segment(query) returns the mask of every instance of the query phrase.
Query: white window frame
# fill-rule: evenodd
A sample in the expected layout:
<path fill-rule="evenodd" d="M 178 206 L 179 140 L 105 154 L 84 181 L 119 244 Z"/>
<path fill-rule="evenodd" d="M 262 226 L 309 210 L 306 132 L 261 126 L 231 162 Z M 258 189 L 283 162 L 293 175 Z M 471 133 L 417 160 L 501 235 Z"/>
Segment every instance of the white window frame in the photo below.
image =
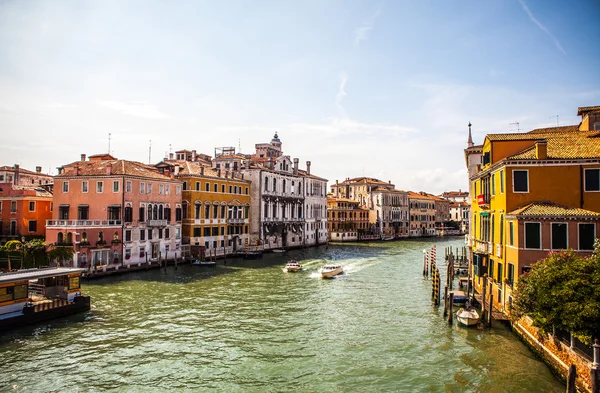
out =
<path fill-rule="evenodd" d="M 140 194 L 144 194 L 146 193 L 146 189 L 145 182 L 140 182 Z"/>
<path fill-rule="evenodd" d="M 499 172 L 500 190 L 500 194 L 504 194 L 504 169 L 500 170 Z"/>
<path fill-rule="evenodd" d="M 164 184 L 159 184 L 159 195 L 163 195 L 165 191 L 164 191 L 165 189 Z"/>
<path fill-rule="evenodd" d="M 69 191 L 69 182 L 67 181 L 63 181 L 62 184 L 62 192 L 64 193 L 68 193 Z"/>
<path fill-rule="evenodd" d="M 530 183 L 529 170 L 527 169 L 513 169 L 511 173 L 512 179 L 512 187 L 513 193 L 521 193 L 525 194 L 530 192 Z M 517 171 L 522 171 L 527 172 L 527 191 L 515 191 L 515 187 L 514 174 Z"/>
<path fill-rule="evenodd" d="M 555 221 L 557 222 L 551 222 L 550 225 L 550 247 L 548 247 L 552 250 L 562 250 L 560 249 L 554 249 L 553 246 L 553 234 L 552 225 L 555 224 L 567 224 L 566 237 L 567 242 L 566 243 L 567 247 L 564 250 L 569 249 L 569 223 L 564 221 L 562 222 Z"/>
<path fill-rule="evenodd" d="M 31 212 L 35 212 L 36 210 L 36 201 L 29 201 L 28 208 L 29 210 L 27 211 Z M 31 210 L 31 203 L 33 203 L 33 210 Z"/>
<path fill-rule="evenodd" d="M 82 187 L 81 193 L 88 193 L 89 191 L 89 185 L 88 181 L 82 181 L 81 185 Z"/>
<path fill-rule="evenodd" d="M 120 191 L 120 181 L 117 180 L 113 180 L 112 185 L 112 192 L 115 193 L 119 193 Z M 115 191 L 115 187 L 116 185 L 116 189 Z"/>
<path fill-rule="evenodd" d="M 170 184 L 167 184 L 165 187 L 165 195 L 170 195 L 171 190 L 170 189 Z"/>
<path fill-rule="evenodd" d="M 595 170 L 599 172 L 599 177 L 600 175 L 600 168 L 584 168 L 584 174 L 583 178 L 584 182 L 584 192 L 600 192 L 600 188 L 599 190 L 587 190 L 586 177 L 585 172 L 589 170 Z"/>
<path fill-rule="evenodd" d="M 538 221 L 525 221 L 523 227 L 523 250 L 543 250 L 542 228 L 542 223 Z M 526 248 L 527 244 L 526 237 L 527 236 L 526 225 L 526 224 L 530 223 L 537 224 L 539 225 L 539 231 L 540 247 L 538 248 Z"/>
<path fill-rule="evenodd" d="M 96 193 L 103 193 L 104 188 L 103 185 L 103 181 L 97 181 L 96 184 Z M 100 188 L 100 192 L 99 190 Z"/>
<path fill-rule="evenodd" d="M 176 195 L 180 195 L 181 193 L 181 187 L 182 186 L 178 185 L 176 187 Z"/>
<path fill-rule="evenodd" d="M 152 183 L 148 182 L 147 185 L 147 194 L 152 194 Z"/>
<path fill-rule="evenodd" d="M 11 200 L 10 211 L 11 214 L 13 214 L 17 213 L 18 209 L 18 205 L 16 200 Z M 13 211 L 13 203 L 15 207 Z"/>
<path fill-rule="evenodd" d="M 132 181 L 126 181 L 126 191 L 127 193 L 131 193 L 132 191 Z"/>
<path fill-rule="evenodd" d="M 594 226 L 594 234 L 593 238 L 596 239 L 597 239 L 597 227 L 596 223 L 592 222 L 578 222 L 577 229 L 577 251 L 586 252 L 590 252 L 594 250 L 583 250 L 579 249 L 580 237 L 580 228 L 581 224 L 593 224 Z"/>

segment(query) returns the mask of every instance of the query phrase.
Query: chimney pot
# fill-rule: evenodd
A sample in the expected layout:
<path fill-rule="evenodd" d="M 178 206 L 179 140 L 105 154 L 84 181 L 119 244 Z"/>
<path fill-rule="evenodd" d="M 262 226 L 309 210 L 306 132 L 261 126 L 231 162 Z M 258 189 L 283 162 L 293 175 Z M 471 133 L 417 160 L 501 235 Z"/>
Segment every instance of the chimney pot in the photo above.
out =
<path fill-rule="evenodd" d="M 42 169 L 42 167 L 40 166 L 36 166 L 36 173 L 41 173 Z"/>
<path fill-rule="evenodd" d="M 112 175 L 112 166 L 110 165 L 109 164 L 106 168 L 106 174 L 108 175 Z"/>
<path fill-rule="evenodd" d="M 217 176 L 220 177 L 221 177 L 221 169 L 218 169 L 217 172 Z"/>
<path fill-rule="evenodd" d="M 307 173 L 307 174 L 311 175 L 310 174 L 311 161 L 306 161 Z"/>
<path fill-rule="evenodd" d="M 204 176 L 204 166 L 201 166 L 200 171 L 202 176 Z"/>
<path fill-rule="evenodd" d="M 86 161 L 86 154 L 81 154 L 81 161 Z"/>

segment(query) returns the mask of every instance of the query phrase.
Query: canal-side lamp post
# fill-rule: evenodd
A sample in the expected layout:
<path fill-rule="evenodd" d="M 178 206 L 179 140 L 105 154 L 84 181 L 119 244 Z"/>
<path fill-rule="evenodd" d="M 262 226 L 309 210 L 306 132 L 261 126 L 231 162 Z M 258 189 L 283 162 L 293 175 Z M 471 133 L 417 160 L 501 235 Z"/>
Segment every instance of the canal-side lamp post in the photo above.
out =
<path fill-rule="evenodd" d="M 590 385 L 592 393 L 600 393 L 600 344 L 598 339 L 595 339 L 593 345 L 592 344 L 593 350 L 593 362 L 590 371 Z"/>

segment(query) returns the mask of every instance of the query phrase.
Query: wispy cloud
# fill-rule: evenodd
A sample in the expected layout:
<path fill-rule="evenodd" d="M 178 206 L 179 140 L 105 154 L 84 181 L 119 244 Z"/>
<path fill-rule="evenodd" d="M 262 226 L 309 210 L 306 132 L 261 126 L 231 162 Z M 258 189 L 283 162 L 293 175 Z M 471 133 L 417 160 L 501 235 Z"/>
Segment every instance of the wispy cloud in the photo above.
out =
<path fill-rule="evenodd" d="M 523 0 L 519 0 L 520 3 L 523 9 L 527 14 L 532 22 L 535 24 L 543 31 L 548 35 L 549 35 L 554 42 L 555 46 L 565 55 L 567 54 L 556 37 L 543 25 L 536 19 L 528 7 Z"/>
<path fill-rule="evenodd" d="M 160 111 L 156 106 L 144 101 L 138 102 L 130 102 L 108 101 L 101 101 L 97 104 L 112 109 L 127 115 L 149 119 L 158 119 L 170 117 L 168 115 Z"/>
<path fill-rule="evenodd" d="M 379 5 L 376 11 L 372 15 L 365 19 L 361 25 L 355 29 L 354 34 L 354 41 L 356 45 L 360 45 L 360 42 L 364 41 L 368 39 L 369 32 L 374 28 L 375 22 L 382 10 L 382 5 Z"/>
<path fill-rule="evenodd" d="M 336 95 L 335 104 L 338 110 L 340 116 L 348 117 L 347 113 L 345 109 L 342 104 L 343 99 L 347 96 L 345 89 L 348 80 L 348 76 L 346 72 L 342 72 L 340 75 L 340 83 L 338 91 Z"/>

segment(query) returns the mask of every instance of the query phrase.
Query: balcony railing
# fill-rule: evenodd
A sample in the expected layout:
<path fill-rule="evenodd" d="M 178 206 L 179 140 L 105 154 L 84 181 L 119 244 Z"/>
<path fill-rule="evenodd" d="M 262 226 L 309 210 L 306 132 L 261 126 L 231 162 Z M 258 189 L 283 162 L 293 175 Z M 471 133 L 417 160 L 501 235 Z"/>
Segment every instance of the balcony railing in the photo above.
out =
<path fill-rule="evenodd" d="M 162 226 L 166 226 L 167 224 L 167 220 L 165 219 L 161 220 L 148 220 L 147 225 L 151 227 Z"/>
<path fill-rule="evenodd" d="M 501 244 L 497 244 L 495 245 L 496 251 L 495 249 L 495 254 L 497 258 L 502 258 L 502 246 Z"/>
<path fill-rule="evenodd" d="M 227 223 L 232 224 L 244 224 L 246 221 L 246 219 L 242 218 L 229 218 L 228 220 L 227 218 Z"/>
<path fill-rule="evenodd" d="M 46 227 L 95 227 L 118 226 L 122 226 L 122 220 L 46 220 Z"/>
<path fill-rule="evenodd" d="M 475 244 L 476 250 L 478 253 L 487 254 L 493 254 L 493 243 L 476 239 L 475 240 Z"/>

